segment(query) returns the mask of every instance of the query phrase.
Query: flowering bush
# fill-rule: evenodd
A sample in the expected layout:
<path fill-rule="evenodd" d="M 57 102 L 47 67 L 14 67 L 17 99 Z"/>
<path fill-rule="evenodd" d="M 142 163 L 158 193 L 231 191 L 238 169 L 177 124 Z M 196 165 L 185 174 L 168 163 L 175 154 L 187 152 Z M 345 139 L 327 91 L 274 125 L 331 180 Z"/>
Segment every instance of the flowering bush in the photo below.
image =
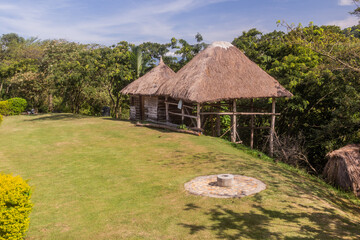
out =
<path fill-rule="evenodd" d="M 25 234 L 28 229 L 29 225 L 29 215 L 32 209 L 33 205 L 30 200 L 31 196 L 31 189 L 27 182 L 23 180 L 20 176 L 14 176 L 7 174 L 0 174 L 0 239 L 23 239 Z"/>

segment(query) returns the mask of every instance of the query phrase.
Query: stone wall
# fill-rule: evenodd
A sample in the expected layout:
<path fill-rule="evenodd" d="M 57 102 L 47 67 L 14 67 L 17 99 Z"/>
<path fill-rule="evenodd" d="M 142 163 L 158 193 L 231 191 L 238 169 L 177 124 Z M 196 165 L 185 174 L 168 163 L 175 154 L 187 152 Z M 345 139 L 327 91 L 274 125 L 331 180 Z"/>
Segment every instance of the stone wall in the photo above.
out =
<path fill-rule="evenodd" d="M 144 103 L 145 119 L 148 120 L 148 119 L 156 121 L 158 120 L 158 115 L 157 117 L 158 109 L 158 97 L 154 97 L 144 96 Z"/>
<path fill-rule="evenodd" d="M 139 120 L 141 119 L 140 104 L 140 97 L 136 95 L 132 95 L 130 98 L 130 120 L 134 121 Z"/>

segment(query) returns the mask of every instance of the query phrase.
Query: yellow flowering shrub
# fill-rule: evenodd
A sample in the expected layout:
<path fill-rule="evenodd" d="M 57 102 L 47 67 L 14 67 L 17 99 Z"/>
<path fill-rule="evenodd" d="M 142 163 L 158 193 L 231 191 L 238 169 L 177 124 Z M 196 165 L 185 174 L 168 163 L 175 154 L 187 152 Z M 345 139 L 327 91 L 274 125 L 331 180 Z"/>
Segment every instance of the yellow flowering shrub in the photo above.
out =
<path fill-rule="evenodd" d="M 0 114 L 5 115 L 10 115 L 10 103 L 7 101 L 0 101 Z"/>
<path fill-rule="evenodd" d="M 30 218 L 29 217 L 33 205 L 30 200 L 31 196 L 31 189 L 27 182 L 23 180 L 20 176 L 13 176 L 9 174 L 0 174 L 0 240 L 11 239 L 23 239 L 27 230 L 28 230 Z"/>

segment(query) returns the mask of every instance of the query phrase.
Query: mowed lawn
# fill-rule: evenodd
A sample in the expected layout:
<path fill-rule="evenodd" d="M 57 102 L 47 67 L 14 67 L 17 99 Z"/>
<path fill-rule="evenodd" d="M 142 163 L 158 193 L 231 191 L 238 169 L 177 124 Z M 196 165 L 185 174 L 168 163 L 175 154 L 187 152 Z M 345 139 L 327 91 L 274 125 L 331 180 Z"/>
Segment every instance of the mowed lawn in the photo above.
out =
<path fill-rule="evenodd" d="M 67 114 L 53 114 L 49 115 L 6 117 L 0 128 L 0 171 L 4 173 L 13 173 L 29 180 L 29 184 L 34 188 L 32 200 L 34 204 L 29 231 L 26 239 L 241 239 L 360 239 L 360 202 L 345 196 L 320 183 L 281 165 L 251 156 L 220 139 L 209 137 L 188 135 L 138 127 L 126 121 L 117 121 L 107 118 L 98 118 Z M 267 184 L 267 189 L 255 195 L 239 199 L 217 199 L 190 195 L 184 189 L 184 183 L 198 176 L 220 173 L 233 173 L 257 178 Z"/>

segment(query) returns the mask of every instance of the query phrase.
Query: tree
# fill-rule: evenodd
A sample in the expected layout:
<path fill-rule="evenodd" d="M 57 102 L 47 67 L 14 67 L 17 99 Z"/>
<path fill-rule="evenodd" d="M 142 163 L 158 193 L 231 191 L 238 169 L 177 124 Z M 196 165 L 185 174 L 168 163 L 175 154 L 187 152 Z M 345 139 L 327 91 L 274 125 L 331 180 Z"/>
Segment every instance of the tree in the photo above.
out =
<path fill-rule="evenodd" d="M 135 74 L 135 79 L 139 78 L 142 74 L 144 69 L 144 64 L 142 50 L 140 46 L 131 46 L 131 50 L 130 59 L 133 70 L 134 68 Z"/>
<path fill-rule="evenodd" d="M 325 51 L 330 39 L 337 35 L 340 40 L 332 51 L 339 58 L 349 60 L 345 55 L 353 43 L 358 41 L 353 37 L 348 36 L 337 27 L 322 27 L 312 26 L 311 29 L 302 30 L 300 39 L 315 40 L 319 42 L 309 41 L 310 47 L 302 42 L 294 41 L 294 37 L 299 35 L 292 33 L 273 32 L 266 34 L 261 34 L 255 28 L 235 39 L 233 43 L 255 62 L 276 79 L 295 96 L 290 99 L 279 99 L 276 106 L 281 114 L 277 121 L 277 131 L 279 135 L 284 135 L 296 139 L 299 134 L 305 136 L 305 148 L 311 163 L 320 171 L 326 161 L 324 157 L 327 152 L 342 146 L 347 143 L 356 142 L 359 126 L 359 98 L 357 94 L 360 90 L 358 82 L 359 73 L 328 57 L 318 50 Z M 356 66 L 356 62 L 351 62 L 352 66 Z M 321 44 L 320 40 L 326 41 Z"/>
<path fill-rule="evenodd" d="M 353 1 L 356 6 L 356 7 L 352 13 L 351 11 L 351 14 L 356 16 L 360 18 L 360 8 L 359 3 L 360 5 L 360 0 L 353 0 Z"/>
<path fill-rule="evenodd" d="M 36 72 L 38 68 L 40 59 L 43 57 L 43 49 L 40 41 L 35 38 L 24 39 L 16 34 L 13 33 L 9 34 L 4 34 L 0 39 L 1 50 L 0 53 L 0 98 L 15 96 L 14 95 L 18 89 L 19 77 L 20 75 L 29 71 L 32 72 Z M 5 92 L 3 91 L 5 88 Z M 11 88 L 12 90 L 10 94 Z"/>
<path fill-rule="evenodd" d="M 342 69 L 346 69 L 360 73 L 360 39 L 352 37 L 354 35 L 346 36 L 339 27 L 333 26 L 325 26 L 319 27 L 312 24 L 305 28 L 300 25 L 296 27 L 285 24 L 288 29 L 289 41 L 295 44 L 304 46 L 319 54 L 328 58 L 334 66 L 334 68 Z"/>
<path fill-rule="evenodd" d="M 120 90 L 130 83 L 133 79 L 134 73 L 135 72 L 131 67 L 131 58 L 130 45 L 125 41 L 119 43 L 115 46 L 109 48 L 105 47 L 99 49 L 96 60 L 97 64 L 98 74 L 100 77 L 103 86 L 106 90 L 110 98 L 114 117 L 117 118 L 121 118 L 122 111 L 122 107 L 125 103 L 125 99 L 126 97 L 121 94 Z"/>
<path fill-rule="evenodd" d="M 197 33 L 195 37 L 196 41 L 197 41 L 196 44 L 189 44 L 186 40 L 182 39 L 177 40 L 177 39 L 173 37 L 170 44 L 168 45 L 173 49 L 177 49 L 175 52 L 176 55 L 180 55 L 179 59 L 175 57 L 168 57 L 164 58 L 164 62 L 170 66 L 175 72 L 179 70 L 195 56 L 201 51 L 207 47 L 209 45 L 204 42 L 201 34 Z"/>

